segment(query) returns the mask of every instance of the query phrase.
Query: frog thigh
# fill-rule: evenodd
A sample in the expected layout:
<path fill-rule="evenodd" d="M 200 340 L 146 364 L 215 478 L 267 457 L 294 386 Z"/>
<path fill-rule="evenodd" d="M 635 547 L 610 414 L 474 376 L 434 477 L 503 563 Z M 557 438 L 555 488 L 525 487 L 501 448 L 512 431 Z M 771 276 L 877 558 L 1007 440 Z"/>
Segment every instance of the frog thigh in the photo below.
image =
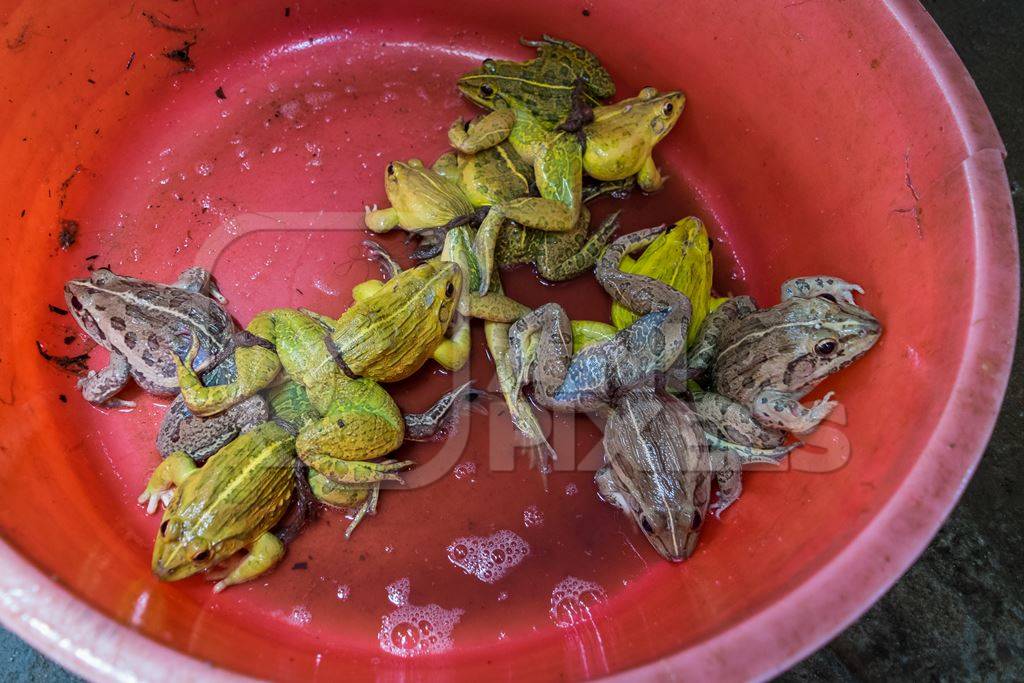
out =
<path fill-rule="evenodd" d="M 198 350 L 197 338 L 193 337 L 193 343 L 184 361 L 174 356 L 182 395 L 191 411 L 196 415 L 205 416 L 216 414 L 236 405 L 269 385 L 280 372 L 282 362 L 275 351 L 258 345 L 236 347 L 234 353 L 237 377 L 235 381 L 227 384 L 205 387 L 192 366 Z M 250 334 L 273 345 L 276 339 L 275 317 L 278 311 L 265 311 L 254 318 L 246 329 Z"/>
<path fill-rule="evenodd" d="M 512 323 L 530 311 L 528 307 L 502 294 L 491 293 L 484 295 L 469 295 L 469 311 L 468 315 L 472 318 L 501 323 Z"/>
<path fill-rule="evenodd" d="M 88 375 L 78 381 L 77 385 L 86 400 L 97 405 L 103 405 L 111 399 L 125 386 L 130 376 L 131 369 L 126 357 L 111 349 L 109 365 L 97 372 L 90 371 Z"/>
<path fill-rule="evenodd" d="M 715 474 L 718 487 L 717 500 L 709 507 L 716 517 L 720 517 L 721 513 L 740 497 L 742 490 L 742 464 L 736 455 L 727 451 L 713 451 L 710 453 L 711 459 L 711 467 Z"/>
<path fill-rule="evenodd" d="M 661 189 L 665 181 L 652 157 L 648 155 L 637 175 L 637 183 L 644 192 L 655 192 Z"/>
<path fill-rule="evenodd" d="M 435 361 L 450 371 L 460 370 L 468 362 L 471 343 L 471 330 L 469 320 L 460 315 L 450 338 L 443 339 L 434 350 L 432 357 Z"/>
<path fill-rule="evenodd" d="M 714 359 L 722 332 L 727 324 L 747 314 L 757 310 L 756 303 L 748 296 L 739 296 L 727 300 L 718 306 L 706 316 L 696 336 L 689 349 L 689 367 L 695 370 L 702 370 L 710 367 Z"/>
<path fill-rule="evenodd" d="M 364 221 L 367 228 L 373 232 L 378 233 L 382 233 L 387 232 L 399 226 L 400 220 L 399 215 L 397 210 L 392 207 L 381 209 L 367 209 L 364 216 Z"/>
<path fill-rule="evenodd" d="M 763 449 L 773 449 L 781 446 L 785 435 L 777 430 L 767 428 L 757 421 L 748 408 L 722 395 L 712 392 L 702 392 L 695 397 L 694 408 L 708 431 L 715 432 L 727 441 L 738 445 Z"/>
<path fill-rule="evenodd" d="M 516 119 L 515 112 L 509 109 L 501 109 L 489 113 L 467 124 L 461 118 L 456 120 L 449 129 L 448 134 L 449 143 L 460 152 L 467 154 L 473 154 L 496 145 L 508 138 Z"/>
<path fill-rule="evenodd" d="M 265 532 L 255 540 L 244 560 L 231 571 L 228 575 L 214 586 L 214 592 L 218 593 L 230 586 L 252 580 L 271 570 L 284 557 L 285 551 L 283 543 L 275 536 L 269 532 Z"/>
<path fill-rule="evenodd" d="M 568 256 L 563 248 L 553 252 L 547 248 L 548 242 L 559 238 L 550 235 L 544 243 L 544 247 L 535 261 L 539 274 L 546 279 L 553 281 L 563 281 L 576 277 L 593 268 L 611 235 L 618 227 L 618 211 L 603 221 L 601 225 L 589 236 L 581 247 L 574 248 Z"/>

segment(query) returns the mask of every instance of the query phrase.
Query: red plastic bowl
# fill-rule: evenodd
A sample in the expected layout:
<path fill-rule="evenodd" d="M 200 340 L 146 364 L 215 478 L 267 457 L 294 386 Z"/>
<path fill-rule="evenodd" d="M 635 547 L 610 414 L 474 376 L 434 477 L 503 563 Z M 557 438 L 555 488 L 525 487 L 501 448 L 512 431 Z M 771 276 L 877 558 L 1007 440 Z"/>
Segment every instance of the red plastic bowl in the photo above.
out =
<path fill-rule="evenodd" d="M 990 434 L 1008 376 L 1018 309 L 1017 245 L 1000 139 L 967 72 L 917 2 L 743 2 L 445 3 L 442 10 L 425 2 L 266 2 L 89 3 L 58 1 L 5 5 L 0 33 L 0 206 L 3 212 L 0 278 L 0 616 L 5 625 L 69 668 L 97 679 L 155 680 L 244 675 L 272 678 L 575 679 L 612 673 L 727 679 L 768 677 L 818 646 L 868 607 L 922 551 L 963 489 Z M 358 254 L 361 207 L 384 199 L 381 178 L 386 160 L 439 154 L 448 122 L 472 110 L 455 92 L 453 78 L 487 55 L 527 56 L 515 39 L 547 32 L 577 40 L 598 52 L 627 96 L 645 85 L 685 90 L 688 109 L 656 154 L 671 180 L 662 194 L 625 205 L 626 230 L 697 213 L 716 237 L 719 288 L 775 303 L 780 281 L 798 274 L 831 273 L 864 285 L 862 301 L 887 327 L 882 341 L 864 360 L 827 382 L 845 408 L 783 472 L 750 472 L 742 500 L 705 531 L 698 553 L 682 566 L 660 562 L 627 520 L 595 498 L 585 457 L 598 432 L 584 420 L 575 421 L 579 471 L 557 472 L 547 495 L 521 460 L 513 473 L 488 466 L 509 437 L 505 417 L 475 417 L 459 459 L 481 465 L 473 476 L 454 477 L 439 445 L 408 449 L 438 481 L 383 496 L 381 513 L 344 543 L 340 516 L 330 515 L 295 544 L 283 566 L 265 579 L 214 597 L 202 579 L 162 585 L 148 571 L 156 519 L 144 517 L 132 501 L 157 460 L 151 442 L 161 403 L 142 395 L 132 415 L 95 410 L 76 394 L 73 377 L 39 356 L 37 341 L 51 354 L 78 353 L 86 341 L 46 305 L 62 305 L 61 284 L 93 264 L 166 282 L 193 262 L 212 266 L 241 321 L 270 305 L 306 305 L 336 314 L 346 306 L 349 286 L 372 272 Z M 381 652 L 376 633 L 389 610 L 383 586 L 404 575 L 412 579 L 412 602 L 464 610 L 451 652 L 406 660 Z M 500 583 L 484 584 L 449 564 L 445 548 L 455 537 L 511 528 L 532 546 L 531 556 Z M 511 292 L 533 306 L 554 297 L 576 316 L 605 314 L 606 303 L 591 280 L 547 289 L 522 269 L 508 277 Z M 606 598 L 581 626 L 559 629 L 547 615 L 553 585 L 569 574 L 601 584 Z M 394 389 L 403 407 L 419 408 L 450 379 L 431 371 Z M 523 527 L 523 511 L 533 504 L 545 518 L 542 526 Z M 472 369 L 486 383 L 489 365 L 478 347 Z M 57 235 L 74 226 L 78 241 L 63 251 Z"/>

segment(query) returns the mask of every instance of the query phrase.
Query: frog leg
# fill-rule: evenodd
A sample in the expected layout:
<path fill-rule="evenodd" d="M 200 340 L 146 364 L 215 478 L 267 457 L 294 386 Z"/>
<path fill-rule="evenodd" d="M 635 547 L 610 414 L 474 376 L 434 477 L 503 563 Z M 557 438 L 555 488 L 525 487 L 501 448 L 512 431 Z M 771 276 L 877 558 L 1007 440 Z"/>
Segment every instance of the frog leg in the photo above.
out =
<path fill-rule="evenodd" d="M 469 295 L 467 299 L 468 303 L 467 315 L 471 318 L 481 319 L 487 321 L 503 323 L 513 323 L 532 309 L 502 294 L 489 293 L 484 295 Z"/>
<path fill-rule="evenodd" d="M 392 257 L 388 251 L 380 244 L 372 240 L 364 240 L 362 244 L 367 253 L 368 258 L 377 261 L 384 271 L 384 280 L 392 279 L 401 273 L 403 269 Z"/>
<path fill-rule="evenodd" d="M 383 461 L 378 463 L 366 462 L 389 454 L 401 445 L 404 435 L 404 422 L 398 407 L 390 396 L 379 384 L 365 380 L 354 380 L 337 393 L 335 402 L 321 419 L 310 422 L 300 432 L 296 441 L 296 448 L 299 458 L 313 469 L 338 483 L 363 484 L 386 480 L 402 481 L 395 472 L 410 466 L 410 462 Z"/>
<path fill-rule="evenodd" d="M 128 401 L 123 401 L 112 398 L 128 383 L 130 375 L 130 366 L 126 357 L 118 352 L 111 350 L 109 364 L 98 372 L 90 370 L 86 376 L 78 380 L 77 386 L 86 400 L 94 405 L 105 405 L 109 407 L 133 407 L 135 403 Z"/>
<path fill-rule="evenodd" d="M 403 416 L 405 427 L 405 439 L 412 441 L 429 441 L 448 433 L 457 422 L 462 414 L 462 409 L 468 405 L 483 411 L 483 407 L 476 401 L 485 393 L 472 388 L 471 380 L 444 395 L 423 413 L 408 413 Z"/>
<path fill-rule="evenodd" d="M 720 518 L 722 512 L 738 499 L 742 491 L 742 464 L 734 453 L 727 451 L 714 451 L 710 452 L 711 460 L 711 467 L 715 474 L 718 488 L 716 501 L 710 505 L 710 509 L 716 518 Z"/>
<path fill-rule="evenodd" d="M 186 404 L 193 414 L 201 416 L 213 415 L 234 406 L 268 386 L 277 376 L 281 368 L 281 362 L 274 349 L 275 330 L 273 310 L 257 314 L 246 329 L 247 340 L 243 343 L 237 340 L 234 352 L 237 377 L 234 382 L 206 387 L 192 367 L 199 348 L 198 339 L 193 335 L 192 343 L 184 361 L 174 356 L 181 392 Z"/>
<path fill-rule="evenodd" d="M 615 212 L 604 220 L 599 226 L 588 238 L 581 248 L 577 250 L 566 258 L 561 255 L 550 254 L 546 249 L 535 261 L 539 274 L 546 279 L 553 281 L 563 281 L 576 277 L 593 267 L 611 235 L 618 227 L 618 220 L 619 212 Z"/>
<path fill-rule="evenodd" d="M 499 109 L 491 112 L 472 121 L 467 122 L 460 118 L 455 121 L 448 130 L 448 139 L 452 147 L 465 154 L 473 154 L 496 145 L 507 139 L 516 120 L 515 112 L 510 109 Z"/>
<path fill-rule="evenodd" d="M 385 233 L 399 226 L 400 220 L 398 211 L 392 207 L 380 209 L 365 207 L 364 222 L 367 228 L 373 232 L 378 233 Z"/>
<path fill-rule="evenodd" d="M 706 429 L 721 436 L 725 442 L 760 449 L 774 449 L 782 446 L 785 436 L 781 431 L 768 428 L 756 419 L 747 407 L 724 396 L 713 392 L 700 392 L 694 396 L 694 408 Z"/>
<path fill-rule="evenodd" d="M 137 499 L 139 504 L 146 506 L 146 513 L 150 515 L 154 514 L 161 503 L 166 507 L 170 503 L 173 493 L 173 488 L 180 485 L 194 472 L 198 469 L 195 463 L 184 452 L 178 451 L 173 453 L 161 462 L 152 475 L 144 491 Z"/>
<path fill-rule="evenodd" d="M 707 315 L 694 341 L 689 350 L 689 366 L 691 370 L 698 371 L 710 368 L 716 355 L 718 343 L 723 329 L 729 323 L 757 310 L 756 304 L 749 296 L 739 296 L 728 300 L 721 304 Z"/>
<path fill-rule="evenodd" d="M 776 464 L 794 450 L 804 444 L 799 441 L 783 445 L 777 448 L 769 449 L 764 449 L 733 443 L 720 438 L 714 434 L 704 432 L 710 450 L 728 452 L 734 454 L 741 464 Z"/>
<path fill-rule="evenodd" d="M 348 539 L 358 525 L 366 516 L 375 514 L 380 490 L 380 483 L 376 482 L 369 484 L 339 484 L 311 470 L 309 476 L 309 484 L 315 496 L 322 502 L 333 507 L 356 510 L 346 531 L 344 538 Z"/>
<path fill-rule="evenodd" d="M 503 214 L 511 220 L 531 228 L 552 232 L 567 232 L 575 227 L 582 203 L 582 186 L 583 164 L 581 147 L 572 134 L 563 132 L 554 136 L 545 146 L 543 152 L 534 161 L 535 180 L 541 197 L 523 197 L 501 203 Z"/>
<path fill-rule="evenodd" d="M 471 330 L 468 318 L 457 312 L 451 335 L 440 342 L 432 354 L 432 358 L 442 366 L 451 371 L 456 371 L 465 366 L 469 359 L 471 342 Z"/>
<path fill-rule="evenodd" d="M 500 232 L 505 220 L 505 214 L 500 206 L 495 206 L 490 208 L 478 229 L 473 242 L 472 251 L 478 266 L 480 278 L 475 294 L 483 294 L 487 292 L 490 284 L 492 275 L 495 271 L 495 250 Z"/>
<path fill-rule="evenodd" d="M 853 291 L 863 295 L 864 291 L 860 286 L 832 276 L 820 275 L 790 279 L 784 282 L 781 288 L 781 300 L 785 301 L 793 297 L 810 298 L 821 296 L 830 297 L 834 300 L 856 306 L 853 295 Z"/>
<path fill-rule="evenodd" d="M 528 384 L 532 384 L 534 396 L 541 405 L 555 410 L 573 410 L 580 407 L 571 400 L 556 396 L 567 375 L 571 361 L 573 344 L 571 323 L 563 308 L 559 304 L 549 303 L 539 307 L 521 318 L 510 328 L 509 335 L 510 355 L 516 376 L 515 395 L 521 395 L 522 389 Z"/>
<path fill-rule="evenodd" d="M 211 273 L 206 269 L 199 267 L 193 267 L 182 272 L 172 286 L 191 292 L 209 296 L 221 304 L 225 304 L 227 301 L 220 291 Z"/>
<path fill-rule="evenodd" d="M 285 553 L 285 546 L 276 536 L 266 531 L 256 539 L 250 548 L 247 556 L 223 579 L 216 583 L 213 589 L 216 594 L 228 587 L 252 580 L 271 570 L 283 557 Z"/>
<path fill-rule="evenodd" d="M 641 190 L 647 193 L 652 193 L 660 190 L 663 186 L 666 178 L 662 176 L 652 156 L 648 156 L 637 175 L 636 179 L 637 183 Z"/>
<path fill-rule="evenodd" d="M 665 312 L 665 318 L 657 325 L 662 348 L 651 350 L 656 356 L 660 370 L 667 371 L 678 362 L 685 351 L 688 329 L 692 311 L 689 298 L 668 284 L 646 276 L 622 271 L 619 266 L 623 256 L 643 249 L 666 230 L 665 225 L 629 234 L 619 238 L 606 248 L 595 269 L 595 277 L 614 300 L 640 316 L 660 311 Z"/>
<path fill-rule="evenodd" d="M 772 390 L 764 390 L 753 399 L 752 412 L 756 420 L 765 426 L 788 431 L 797 434 L 804 434 L 813 431 L 829 414 L 838 403 L 830 400 L 834 392 L 829 392 L 809 408 L 804 407 L 794 396 Z"/>
<path fill-rule="evenodd" d="M 453 152 L 449 151 L 439 156 L 430 169 L 453 183 L 459 184 L 461 173 L 459 168 L 457 155 Z M 461 122 L 460 118 L 453 126 Z"/>
<path fill-rule="evenodd" d="M 584 186 L 582 193 L 582 199 L 585 204 L 603 195 L 607 195 L 615 199 L 626 199 L 636 186 L 637 182 L 636 176 L 630 176 L 624 179 L 611 181 L 603 181 Z"/>
<path fill-rule="evenodd" d="M 329 334 L 337 330 L 337 320 L 324 315 L 307 308 L 301 307 L 296 310 L 319 323 L 323 327 L 325 332 Z M 370 282 L 380 282 L 371 280 L 355 286 L 367 285 Z M 354 297 L 357 302 L 362 300 Z"/>

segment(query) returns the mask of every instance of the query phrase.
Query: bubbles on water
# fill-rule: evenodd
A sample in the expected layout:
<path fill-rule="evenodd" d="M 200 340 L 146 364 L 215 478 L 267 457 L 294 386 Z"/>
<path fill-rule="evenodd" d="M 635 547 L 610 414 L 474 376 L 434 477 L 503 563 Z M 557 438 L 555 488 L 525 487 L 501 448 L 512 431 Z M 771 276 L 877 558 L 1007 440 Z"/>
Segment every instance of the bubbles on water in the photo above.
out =
<path fill-rule="evenodd" d="M 530 505 L 523 511 L 523 522 L 525 527 L 530 528 L 542 526 L 544 522 L 544 515 L 536 505 Z"/>
<path fill-rule="evenodd" d="M 448 560 L 466 573 L 486 583 L 495 583 L 501 579 L 529 555 L 530 547 L 528 543 L 512 531 L 502 530 L 489 536 L 483 537 L 464 537 L 456 539 L 447 547 Z"/>
<path fill-rule="evenodd" d="M 322 148 L 319 144 L 312 142 L 305 142 L 305 148 L 311 157 L 307 162 L 306 167 L 319 167 L 322 163 Z"/>
<path fill-rule="evenodd" d="M 203 160 L 196 163 L 194 170 L 198 175 L 206 177 L 210 175 L 213 171 L 213 163 L 209 161 Z"/>
<path fill-rule="evenodd" d="M 553 623 L 560 628 L 570 628 L 592 620 L 591 608 L 607 599 L 604 589 L 598 584 L 571 576 L 568 576 L 555 586 L 551 595 L 549 615 Z"/>
<path fill-rule="evenodd" d="M 294 608 L 289 616 L 289 620 L 297 625 L 304 626 L 310 623 L 312 616 L 308 608 L 302 606 L 298 606 Z"/>
<path fill-rule="evenodd" d="M 347 601 L 351 594 L 351 588 L 346 584 L 338 585 L 336 594 L 338 599 L 342 601 Z"/>
<path fill-rule="evenodd" d="M 396 605 L 396 609 L 391 613 L 382 617 L 381 627 L 377 638 L 382 650 L 396 656 L 409 657 L 441 653 L 450 650 L 453 646 L 452 632 L 464 613 L 462 609 L 446 609 L 434 604 L 422 606 L 408 604 L 409 584 L 407 577 L 390 584 L 387 588 L 389 601 Z"/>
<path fill-rule="evenodd" d="M 301 108 L 301 103 L 296 100 L 290 100 L 280 105 L 279 110 L 281 115 L 290 120 L 294 121 L 298 114 Z"/>
<path fill-rule="evenodd" d="M 407 605 L 410 588 L 410 583 L 408 577 L 403 577 L 387 585 L 385 589 L 387 594 L 388 600 L 393 604 L 397 606 Z"/>
<path fill-rule="evenodd" d="M 574 483 L 570 483 L 565 486 L 564 491 L 565 496 L 573 496 L 577 495 L 578 491 L 578 486 Z"/>
<path fill-rule="evenodd" d="M 454 475 L 457 480 L 465 479 L 474 476 L 477 470 L 477 464 L 474 462 L 464 462 L 456 466 L 453 471 Z"/>

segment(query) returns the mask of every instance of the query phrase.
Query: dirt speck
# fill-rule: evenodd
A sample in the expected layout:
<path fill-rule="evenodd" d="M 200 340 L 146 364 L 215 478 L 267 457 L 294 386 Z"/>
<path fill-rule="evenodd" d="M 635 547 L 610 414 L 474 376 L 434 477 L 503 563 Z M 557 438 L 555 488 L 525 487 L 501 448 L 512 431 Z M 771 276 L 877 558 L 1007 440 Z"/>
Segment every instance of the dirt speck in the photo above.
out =
<path fill-rule="evenodd" d="M 61 249 L 67 251 L 77 240 L 79 229 L 79 225 L 78 221 L 67 219 L 59 219 L 60 230 L 58 236 L 58 242 Z"/>

